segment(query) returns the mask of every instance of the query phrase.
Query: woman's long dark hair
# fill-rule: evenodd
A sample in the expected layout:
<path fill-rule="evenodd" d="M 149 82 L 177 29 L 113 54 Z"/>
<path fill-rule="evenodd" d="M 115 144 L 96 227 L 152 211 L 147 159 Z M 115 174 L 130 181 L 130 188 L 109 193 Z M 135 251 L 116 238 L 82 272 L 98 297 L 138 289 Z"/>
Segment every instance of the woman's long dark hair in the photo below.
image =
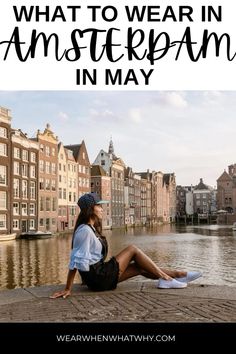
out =
<path fill-rule="evenodd" d="M 72 248 L 73 246 L 73 241 L 75 233 L 75 232 L 79 226 L 83 224 L 87 224 L 92 220 L 94 223 L 94 225 L 93 225 L 97 233 L 101 236 L 102 236 L 102 224 L 100 220 L 94 212 L 94 206 L 92 206 L 85 209 L 81 210 L 76 221 L 76 222 L 73 233 L 72 242 Z"/>

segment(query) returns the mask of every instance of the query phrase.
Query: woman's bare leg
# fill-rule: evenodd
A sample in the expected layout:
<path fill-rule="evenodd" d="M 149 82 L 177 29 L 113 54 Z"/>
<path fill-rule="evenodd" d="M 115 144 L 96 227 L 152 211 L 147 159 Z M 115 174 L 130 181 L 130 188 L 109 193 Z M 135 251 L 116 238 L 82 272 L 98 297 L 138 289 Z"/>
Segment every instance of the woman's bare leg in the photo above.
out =
<path fill-rule="evenodd" d="M 145 272 L 152 276 L 154 280 L 155 279 L 162 278 L 169 281 L 172 277 L 166 273 L 155 264 L 148 256 L 135 246 L 130 245 L 122 251 L 115 257 L 119 264 L 119 281 L 121 281 L 140 274 L 141 276 Z M 131 261 L 135 261 L 136 269 L 132 267 L 132 268 L 127 269 Z M 178 276 L 182 276 L 186 275 L 186 272 L 178 272 Z M 168 273 L 171 272 L 172 276 L 177 276 L 176 272 L 172 271 L 168 271 Z M 126 275 L 123 273 L 127 270 Z"/>
<path fill-rule="evenodd" d="M 141 275 L 147 278 L 152 279 L 157 279 L 157 277 L 155 275 L 148 273 L 141 269 L 134 263 L 130 263 L 126 269 L 119 278 L 118 282 L 121 282 L 128 279 L 136 276 Z"/>

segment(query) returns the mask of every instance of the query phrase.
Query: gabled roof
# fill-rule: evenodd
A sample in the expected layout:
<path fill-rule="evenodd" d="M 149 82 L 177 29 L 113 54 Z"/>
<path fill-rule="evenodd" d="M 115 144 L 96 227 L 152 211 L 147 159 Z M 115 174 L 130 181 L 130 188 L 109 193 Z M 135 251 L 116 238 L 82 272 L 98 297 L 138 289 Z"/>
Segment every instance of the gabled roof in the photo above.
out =
<path fill-rule="evenodd" d="M 92 165 L 91 168 L 91 177 L 100 176 L 107 176 L 107 175 L 103 168 L 99 165 Z"/>
<path fill-rule="evenodd" d="M 125 177 L 127 178 L 131 176 L 132 176 L 133 172 L 131 167 L 127 167 L 126 169 L 125 167 Z"/>
<path fill-rule="evenodd" d="M 166 183 L 164 184 L 169 185 L 171 180 L 171 178 L 175 177 L 174 176 L 174 173 L 166 173 L 168 174 L 164 174 L 163 177 L 163 184 Z"/>
<path fill-rule="evenodd" d="M 224 171 L 221 176 L 217 179 L 217 182 L 219 182 L 232 181 L 232 177 L 225 171 Z"/>
<path fill-rule="evenodd" d="M 200 183 L 193 189 L 196 190 L 207 190 L 210 188 L 208 186 L 203 183 L 203 179 L 201 177 L 200 179 Z"/>
<path fill-rule="evenodd" d="M 79 155 L 79 152 L 82 144 L 75 144 L 73 145 L 68 145 L 64 146 L 65 148 L 70 150 L 73 151 L 73 154 L 76 161 Z"/>

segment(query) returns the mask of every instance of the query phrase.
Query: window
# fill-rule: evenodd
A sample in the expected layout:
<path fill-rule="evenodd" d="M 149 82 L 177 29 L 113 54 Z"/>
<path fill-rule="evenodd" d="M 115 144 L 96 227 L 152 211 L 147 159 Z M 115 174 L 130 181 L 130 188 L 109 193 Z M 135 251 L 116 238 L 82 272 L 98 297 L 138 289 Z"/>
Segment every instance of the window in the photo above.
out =
<path fill-rule="evenodd" d="M 51 165 L 51 170 L 52 174 L 56 174 L 56 165 L 57 164 L 53 163 Z"/>
<path fill-rule="evenodd" d="M 45 179 L 41 178 L 39 180 L 39 188 L 40 190 L 44 190 L 44 180 Z"/>
<path fill-rule="evenodd" d="M 22 176 L 24 177 L 28 177 L 28 165 L 24 164 L 22 164 Z"/>
<path fill-rule="evenodd" d="M 105 160 L 101 160 L 101 165 L 104 166 L 105 164 Z"/>
<path fill-rule="evenodd" d="M 40 211 L 44 211 L 44 197 L 40 197 Z"/>
<path fill-rule="evenodd" d="M 56 198 L 53 198 L 52 201 L 52 211 L 56 211 Z"/>
<path fill-rule="evenodd" d="M 36 199 L 36 188 L 35 183 L 36 182 L 32 181 L 30 183 L 30 199 Z"/>
<path fill-rule="evenodd" d="M 50 154 L 50 147 L 46 146 L 46 150 L 45 148 L 46 152 L 46 156 L 48 156 L 49 158 Z"/>
<path fill-rule="evenodd" d="M 26 203 L 22 203 L 21 206 L 21 214 L 25 216 L 27 216 L 27 204 Z"/>
<path fill-rule="evenodd" d="M 56 191 L 56 181 L 55 180 L 51 180 L 51 189 L 52 191 Z"/>
<path fill-rule="evenodd" d="M 17 219 L 13 219 L 13 228 L 14 230 L 18 230 L 19 228 L 19 220 Z"/>
<path fill-rule="evenodd" d="M 59 188 L 59 199 L 62 199 L 62 188 Z"/>
<path fill-rule="evenodd" d="M 20 159 L 20 149 L 18 148 L 14 148 L 14 158 L 16 158 Z"/>
<path fill-rule="evenodd" d="M 0 191 L 0 210 L 6 210 L 7 208 L 7 196 L 5 191 Z"/>
<path fill-rule="evenodd" d="M 40 218 L 39 223 L 39 224 L 42 228 L 44 225 L 44 219 L 42 218 Z"/>
<path fill-rule="evenodd" d="M 50 181 L 51 180 L 47 179 L 45 181 L 45 188 L 46 190 L 50 190 Z"/>
<path fill-rule="evenodd" d="M 19 198 L 20 191 L 19 184 L 19 179 L 14 179 L 13 182 L 13 194 L 14 198 Z"/>
<path fill-rule="evenodd" d="M 2 185 L 6 186 L 7 184 L 6 168 L 6 166 L 0 165 L 0 185 Z"/>
<path fill-rule="evenodd" d="M 13 215 L 19 215 L 19 203 L 13 203 Z"/>
<path fill-rule="evenodd" d="M 40 144 L 40 151 L 43 152 L 44 152 L 44 145 L 42 144 Z"/>
<path fill-rule="evenodd" d="M 36 162 L 36 153 L 32 152 L 31 153 L 31 162 L 34 163 Z"/>
<path fill-rule="evenodd" d="M 34 230 L 35 228 L 35 220 L 34 219 L 30 219 L 29 222 L 29 229 Z"/>
<path fill-rule="evenodd" d="M 2 214 L 0 214 L 0 230 L 6 230 L 6 215 Z"/>
<path fill-rule="evenodd" d="M 72 178 L 69 178 L 69 188 L 72 188 Z"/>
<path fill-rule="evenodd" d="M 28 196 L 28 182 L 26 180 L 22 180 L 22 198 L 27 198 Z"/>
<path fill-rule="evenodd" d="M 53 218 L 51 220 L 51 225 L 54 226 L 56 225 L 56 220 L 57 219 Z"/>
<path fill-rule="evenodd" d="M 27 161 L 28 161 L 28 151 L 27 150 L 23 150 L 22 153 L 22 160 Z"/>
<path fill-rule="evenodd" d="M 7 138 L 7 129 L 3 127 L 0 127 L 0 137 L 5 138 Z"/>
<path fill-rule="evenodd" d="M 30 166 L 30 177 L 32 178 L 36 178 L 36 166 Z"/>
<path fill-rule="evenodd" d="M 50 174 L 50 162 L 46 161 L 46 173 L 49 174 Z"/>
<path fill-rule="evenodd" d="M 0 143 L 0 156 L 7 156 L 7 145 L 3 143 Z"/>
<path fill-rule="evenodd" d="M 19 175 L 20 173 L 20 166 L 19 162 L 14 162 L 14 173 L 15 175 Z"/>
<path fill-rule="evenodd" d="M 52 156 L 55 156 L 55 148 L 52 148 Z"/>
<path fill-rule="evenodd" d="M 42 160 L 40 160 L 39 164 L 39 168 L 40 172 L 44 172 L 44 161 Z"/>
<path fill-rule="evenodd" d="M 48 197 L 46 197 L 46 211 L 50 211 L 50 198 Z"/>
<path fill-rule="evenodd" d="M 66 189 L 63 189 L 63 199 L 67 200 L 66 199 Z"/>

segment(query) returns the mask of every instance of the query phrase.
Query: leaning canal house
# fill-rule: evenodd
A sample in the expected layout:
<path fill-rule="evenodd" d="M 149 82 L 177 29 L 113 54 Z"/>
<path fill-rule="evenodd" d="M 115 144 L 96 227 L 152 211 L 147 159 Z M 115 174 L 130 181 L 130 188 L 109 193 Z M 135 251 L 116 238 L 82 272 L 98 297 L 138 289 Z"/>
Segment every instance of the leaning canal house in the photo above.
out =
<path fill-rule="evenodd" d="M 38 199 L 38 160 L 39 146 L 37 142 L 31 140 L 19 129 L 11 129 L 11 149 L 12 153 L 11 164 L 12 171 L 11 171 L 13 186 L 11 196 L 11 206 L 10 210 L 12 223 L 12 231 L 18 234 L 29 231 L 34 231 L 38 229 L 38 207 L 37 203 Z"/>
<path fill-rule="evenodd" d="M 0 235 L 6 235 L 11 233 L 12 228 L 9 210 L 10 210 L 11 181 L 11 173 L 10 169 L 11 163 L 11 151 L 10 147 L 11 143 L 10 139 L 11 125 L 11 110 L 1 107 L 0 108 Z"/>

